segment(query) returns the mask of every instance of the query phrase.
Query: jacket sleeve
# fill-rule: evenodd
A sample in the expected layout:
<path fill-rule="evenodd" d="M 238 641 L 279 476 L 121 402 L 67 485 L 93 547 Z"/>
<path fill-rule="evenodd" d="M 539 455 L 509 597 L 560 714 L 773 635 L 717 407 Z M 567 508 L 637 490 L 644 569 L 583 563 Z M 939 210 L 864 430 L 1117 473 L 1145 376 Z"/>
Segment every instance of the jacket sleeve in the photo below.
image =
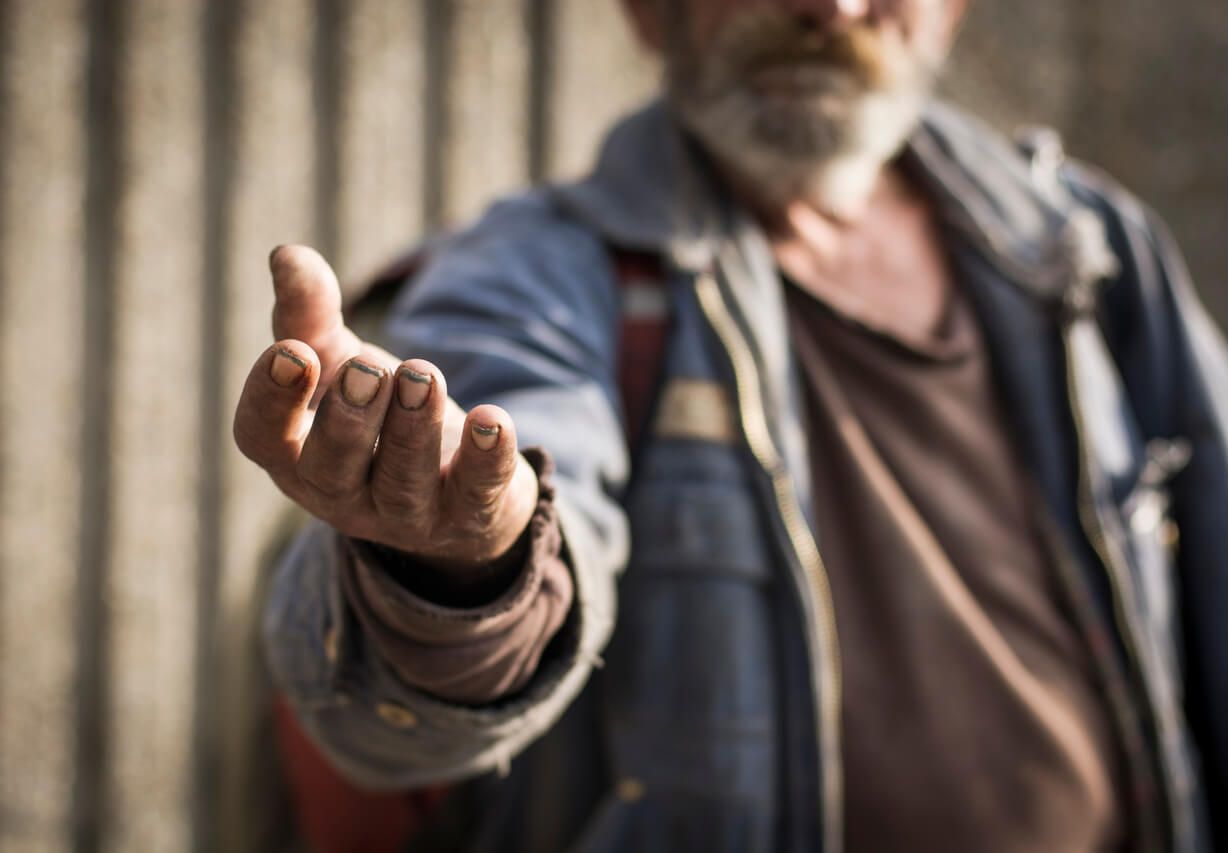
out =
<path fill-rule="evenodd" d="M 571 572 L 561 557 L 562 538 L 554 508 L 550 461 L 539 448 L 522 451 L 539 477 L 539 497 L 509 583 L 506 573 L 495 574 L 489 585 L 439 585 L 441 577 L 398 552 L 351 539 L 348 557 L 341 564 L 341 585 L 344 597 L 371 646 L 405 682 L 445 700 L 472 705 L 489 704 L 521 690 L 537 670 L 539 662 L 570 611 L 573 594 Z"/>
<path fill-rule="evenodd" d="M 1104 211 L 1115 247 L 1124 260 L 1123 275 L 1106 296 L 1108 336 L 1146 436 L 1187 439 L 1192 451 L 1187 465 L 1170 483 L 1172 517 L 1180 532 L 1176 569 L 1184 640 L 1185 713 L 1200 753 L 1201 769 L 1217 849 L 1228 849 L 1228 813 L 1214 805 L 1228 803 L 1228 454 L 1228 349 L 1221 333 L 1201 303 L 1173 239 L 1157 216 L 1103 176 L 1086 171 L 1083 175 L 1085 196 Z"/>
<path fill-rule="evenodd" d="M 629 551 L 626 522 L 616 498 L 627 477 L 627 453 L 618 411 L 615 368 L 619 311 L 617 287 L 606 248 L 592 233 L 558 216 L 543 196 L 532 194 L 496 205 L 478 225 L 440 247 L 427 269 L 398 298 L 388 320 L 386 346 L 403 357 L 422 357 L 436 363 L 446 376 L 450 395 L 466 408 L 486 401 L 505 407 L 515 422 L 520 446 L 543 446 L 555 460 L 555 506 L 576 594 L 566 619 L 524 688 L 493 703 L 474 706 L 440 700 L 400 679 L 360 628 L 339 586 L 339 568 L 345 552 L 334 531 L 316 522 L 303 533 L 279 566 L 266 604 L 264 626 L 266 652 L 275 682 L 295 709 L 305 729 L 340 770 L 358 784 L 375 789 L 401 789 L 465 778 L 501 767 L 553 724 L 584 685 L 613 629 L 616 579 Z"/>

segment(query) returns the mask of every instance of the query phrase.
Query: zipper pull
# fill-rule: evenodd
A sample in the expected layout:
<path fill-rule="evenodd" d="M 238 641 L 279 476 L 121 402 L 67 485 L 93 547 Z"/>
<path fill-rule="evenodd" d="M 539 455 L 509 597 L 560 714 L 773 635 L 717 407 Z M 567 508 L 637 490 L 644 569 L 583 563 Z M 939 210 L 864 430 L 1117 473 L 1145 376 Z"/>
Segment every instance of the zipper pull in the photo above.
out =
<path fill-rule="evenodd" d="M 1061 243 L 1070 268 L 1071 282 L 1062 296 L 1063 319 L 1068 324 L 1094 315 L 1098 304 L 1100 287 L 1105 280 L 1113 278 L 1120 272 L 1120 263 L 1108 243 L 1102 221 L 1094 212 L 1085 207 L 1072 211 L 1062 230 Z"/>
<path fill-rule="evenodd" d="M 1146 461 L 1138 479 L 1141 484 L 1153 487 L 1161 485 L 1182 471 L 1188 464 L 1192 456 L 1192 445 L 1187 439 L 1178 437 L 1171 439 L 1161 438 L 1153 439 L 1146 444 Z"/>

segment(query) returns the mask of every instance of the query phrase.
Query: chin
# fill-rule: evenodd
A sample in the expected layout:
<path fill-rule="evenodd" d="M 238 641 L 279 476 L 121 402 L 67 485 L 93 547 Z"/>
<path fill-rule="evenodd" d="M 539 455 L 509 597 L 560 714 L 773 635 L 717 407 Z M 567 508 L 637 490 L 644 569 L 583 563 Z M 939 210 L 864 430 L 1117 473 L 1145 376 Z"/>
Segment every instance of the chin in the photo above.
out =
<path fill-rule="evenodd" d="M 803 200 L 840 219 L 855 218 L 864 207 L 883 167 L 898 154 L 920 119 L 929 92 L 921 89 L 863 93 L 851 98 L 829 93 L 767 98 L 742 91 L 700 104 L 678 105 L 682 121 L 702 146 L 766 203 L 775 206 Z"/>

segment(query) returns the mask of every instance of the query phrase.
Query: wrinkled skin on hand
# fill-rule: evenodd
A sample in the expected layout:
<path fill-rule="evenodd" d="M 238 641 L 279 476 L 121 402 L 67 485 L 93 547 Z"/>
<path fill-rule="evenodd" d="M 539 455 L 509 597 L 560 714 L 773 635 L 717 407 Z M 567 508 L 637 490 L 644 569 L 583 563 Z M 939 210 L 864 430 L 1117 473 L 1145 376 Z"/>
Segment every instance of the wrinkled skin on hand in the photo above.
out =
<path fill-rule="evenodd" d="M 432 566 L 459 571 L 492 563 L 509 551 L 527 527 L 537 500 L 537 476 L 518 450 L 511 416 L 495 405 L 479 405 L 467 414 L 447 395 L 446 379 L 435 365 L 420 359 L 403 360 L 357 337 L 342 321 L 340 289 L 335 275 L 321 255 L 304 246 L 282 246 L 269 256 L 276 299 L 273 316 L 274 343 L 257 359 L 248 376 L 234 418 L 234 437 L 242 453 L 265 470 L 285 495 L 341 533 L 399 550 Z"/>

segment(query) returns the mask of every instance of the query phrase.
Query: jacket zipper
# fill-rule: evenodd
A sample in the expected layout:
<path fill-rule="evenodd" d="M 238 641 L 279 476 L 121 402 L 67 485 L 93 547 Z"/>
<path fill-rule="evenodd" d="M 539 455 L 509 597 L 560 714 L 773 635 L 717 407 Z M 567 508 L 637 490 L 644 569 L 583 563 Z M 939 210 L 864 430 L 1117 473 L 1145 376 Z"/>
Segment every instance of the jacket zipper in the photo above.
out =
<path fill-rule="evenodd" d="M 1140 783 L 1149 789 L 1154 787 L 1154 768 L 1149 760 L 1146 767 L 1138 759 L 1149 757 L 1146 748 L 1140 749 L 1136 738 L 1144 738 L 1147 734 L 1137 704 L 1131 697 L 1131 673 L 1128 662 L 1115 666 L 1115 661 L 1101 665 L 1105 688 L 1104 694 L 1110 712 L 1120 729 L 1130 785 L 1129 794 L 1135 803 L 1145 802 L 1138 796 Z M 1048 513 L 1042 498 L 1037 497 L 1043 534 L 1049 550 L 1054 556 L 1057 572 L 1084 636 L 1090 636 L 1109 623 L 1100 620 L 1098 611 L 1090 600 L 1085 572 L 1081 571 L 1064 541 L 1054 516 Z M 1153 808 L 1138 811 L 1136 843 L 1132 849 L 1151 852 L 1164 850 L 1162 819 Z"/>
<path fill-rule="evenodd" d="M 696 286 L 699 303 L 728 354 L 733 370 L 740 424 L 752 454 L 770 478 L 777 507 L 795 557 L 802 570 L 801 590 L 814 607 L 820 637 L 810 654 L 821 663 L 816 703 L 819 713 L 817 736 L 820 754 L 824 852 L 839 853 L 842 849 L 843 821 L 843 782 L 841 744 L 842 673 L 833 599 L 828 574 L 815 540 L 804 517 L 789 474 L 771 435 L 761 395 L 757 370 L 750 348 L 727 307 L 714 273 L 699 273 Z"/>
<path fill-rule="evenodd" d="M 1092 547 L 1108 580 L 1112 596 L 1114 621 L 1128 656 L 1130 667 L 1139 680 L 1151 718 L 1151 727 L 1157 739 L 1156 756 L 1162 778 L 1167 774 L 1155 695 L 1137 644 L 1143 633 L 1132 617 L 1134 602 L 1125 564 L 1114 551 L 1097 509 L 1093 491 L 1088 426 L 1083 416 L 1079 396 L 1079 384 L 1074 368 L 1074 355 L 1069 320 L 1063 320 L 1062 337 L 1066 368 L 1067 400 L 1076 432 L 1079 462 L 1078 507 L 1080 524 Z M 1033 274 L 1015 262 L 1008 253 L 1001 251 L 995 239 L 978 228 L 962 209 L 947 221 L 987 258 L 992 258 L 1016 283 L 1035 279 Z M 1067 315 L 1076 314 L 1095 304 L 1094 295 L 1090 291 L 1096 282 L 1075 280 L 1065 292 L 1063 310 Z M 1171 790 L 1171 782 L 1165 781 L 1161 788 Z M 1171 818 L 1175 820 L 1176 813 L 1170 804 Z"/>
<path fill-rule="evenodd" d="M 1120 564 L 1109 545 L 1109 538 L 1097 511 L 1092 491 L 1091 464 L 1087 425 L 1083 417 L 1079 399 L 1078 380 L 1074 370 L 1074 353 L 1070 335 L 1070 320 L 1063 320 L 1062 337 L 1066 368 L 1067 400 L 1075 428 L 1079 452 L 1079 484 L 1078 505 L 1081 525 L 1100 561 L 1112 588 L 1115 620 L 1122 635 L 1134 669 L 1145 680 L 1136 641 L 1135 626 L 1126 607 L 1128 585 L 1122 581 Z M 1023 268 L 1015 264 L 1007 253 L 1000 251 L 994 240 L 974 225 L 961 210 L 951 223 L 988 258 L 1011 268 L 1008 275 L 1020 282 L 1031 277 L 1022 274 Z M 1076 314 L 1095 302 L 1090 290 L 1094 284 L 1076 280 L 1066 292 L 1064 311 Z"/>
<path fill-rule="evenodd" d="M 1088 443 L 1087 428 L 1079 399 L 1078 382 L 1073 365 L 1074 354 L 1068 330 L 1064 330 L 1063 339 L 1066 362 L 1068 401 L 1076 431 L 1079 450 L 1079 474 L 1078 505 L 1081 524 L 1108 577 L 1112 589 L 1115 618 L 1121 631 L 1135 671 L 1142 675 L 1141 656 L 1134 641 L 1136 627 L 1129 615 L 1132 611 L 1127 602 L 1127 585 L 1120 576 L 1120 564 L 1112 549 L 1095 503 L 1092 486 L 1090 450 Z"/>
<path fill-rule="evenodd" d="M 1129 664 L 1137 678 L 1151 719 L 1151 728 L 1156 738 L 1155 757 L 1162 781 L 1161 788 L 1170 795 L 1175 789 L 1172 780 L 1163 778 L 1169 775 L 1160 719 L 1161 710 L 1139 646 L 1143 631 L 1136 623 L 1137 610 L 1126 562 L 1112 545 L 1097 508 L 1092 483 L 1092 460 L 1088 437 L 1088 426 L 1083 416 L 1079 398 L 1079 384 L 1075 371 L 1070 319 L 1063 320 L 1062 336 L 1066 367 L 1067 399 L 1077 436 L 1079 464 L 1078 509 L 1081 526 L 1109 582 L 1113 603 L 1114 622 L 1129 658 Z M 1003 248 L 997 234 L 977 225 L 961 203 L 945 221 L 958 231 L 994 265 L 1017 283 L 1029 283 L 1043 291 L 1048 283 L 1039 279 L 1035 267 L 1020 263 Z M 1075 278 L 1062 295 L 1064 312 L 1069 316 L 1096 305 L 1092 289 L 1102 277 L 1111 273 L 1074 271 Z M 1169 812 L 1175 849 L 1184 850 L 1190 845 L 1189 833 L 1176 825 L 1178 817 L 1177 804 L 1170 802 Z M 1046 268 L 1055 278 L 1064 277 L 1060 270 Z"/>
<path fill-rule="evenodd" d="M 1076 431 L 1079 454 L 1079 475 L 1078 506 L 1081 525 L 1101 563 L 1109 582 L 1112 593 L 1114 617 L 1133 670 L 1136 674 L 1150 709 L 1150 726 L 1156 739 L 1156 755 L 1166 798 L 1172 795 L 1174 784 L 1169 776 L 1159 700 L 1138 644 L 1144 630 L 1136 623 L 1137 605 L 1125 561 L 1113 546 L 1097 508 L 1092 483 L 1092 460 L 1087 428 L 1079 398 L 1079 382 L 1074 369 L 1074 347 L 1070 337 L 1072 321 L 1066 321 L 1062 336 L 1066 365 L 1068 401 Z M 1178 818 L 1177 804 L 1170 802 L 1168 810 L 1174 850 L 1187 850 L 1189 840 L 1176 822 Z M 1087 299 L 1088 283 L 1075 283 L 1075 299 Z"/>

